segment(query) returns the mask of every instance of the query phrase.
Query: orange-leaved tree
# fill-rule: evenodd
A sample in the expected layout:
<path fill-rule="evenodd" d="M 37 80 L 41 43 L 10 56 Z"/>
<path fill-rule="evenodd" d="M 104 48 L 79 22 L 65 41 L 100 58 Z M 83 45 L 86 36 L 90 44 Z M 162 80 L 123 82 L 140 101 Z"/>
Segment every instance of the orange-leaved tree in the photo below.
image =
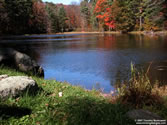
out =
<path fill-rule="evenodd" d="M 113 16 L 112 9 L 112 5 L 111 5 L 109 0 L 98 0 L 95 7 L 94 11 L 94 15 L 95 13 L 97 20 L 98 18 L 99 23 L 99 27 L 104 29 L 105 28 L 110 29 L 108 30 L 113 29 L 115 29 L 115 22 Z"/>

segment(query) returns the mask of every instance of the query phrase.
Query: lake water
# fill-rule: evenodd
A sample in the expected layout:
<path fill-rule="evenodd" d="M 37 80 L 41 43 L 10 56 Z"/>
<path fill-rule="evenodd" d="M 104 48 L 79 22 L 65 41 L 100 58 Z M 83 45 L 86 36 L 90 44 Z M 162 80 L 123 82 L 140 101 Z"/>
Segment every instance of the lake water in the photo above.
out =
<path fill-rule="evenodd" d="M 142 67 L 146 64 L 152 61 L 158 62 L 162 62 L 167 60 L 167 36 L 147 36 L 141 35 L 107 34 L 102 34 L 75 34 L 39 35 L 17 36 L 0 37 L 0 45 L 6 47 L 11 47 L 16 48 L 21 51 L 26 53 L 36 60 L 44 69 L 45 73 L 45 79 L 54 79 L 60 81 L 65 81 L 70 83 L 74 85 L 79 85 L 87 89 L 100 88 L 107 93 L 111 91 L 116 83 L 118 83 L 129 78 L 130 70 L 130 66 L 131 62 L 138 67 Z"/>

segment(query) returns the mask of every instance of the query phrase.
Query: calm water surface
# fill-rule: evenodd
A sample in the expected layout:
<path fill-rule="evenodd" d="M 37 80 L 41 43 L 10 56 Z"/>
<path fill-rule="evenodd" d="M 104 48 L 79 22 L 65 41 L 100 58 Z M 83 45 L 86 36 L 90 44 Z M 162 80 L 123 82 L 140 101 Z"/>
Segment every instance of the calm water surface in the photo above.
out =
<path fill-rule="evenodd" d="M 148 63 L 152 61 L 163 61 L 167 60 L 167 36 L 154 36 L 132 35 L 104 34 L 66 34 L 60 35 L 56 35 L 40 35 L 20 36 L 16 36 L 0 37 L 0 45 L 6 47 L 6 46 L 16 48 L 21 51 L 26 53 L 32 57 L 44 68 L 45 72 L 45 79 L 54 79 L 60 81 L 66 81 L 74 85 L 79 85 L 87 89 L 98 88 L 102 88 L 106 92 L 110 92 L 115 84 L 115 83 L 120 82 L 129 78 L 130 68 L 131 62 L 135 64 L 136 66 L 141 67 Z"/>

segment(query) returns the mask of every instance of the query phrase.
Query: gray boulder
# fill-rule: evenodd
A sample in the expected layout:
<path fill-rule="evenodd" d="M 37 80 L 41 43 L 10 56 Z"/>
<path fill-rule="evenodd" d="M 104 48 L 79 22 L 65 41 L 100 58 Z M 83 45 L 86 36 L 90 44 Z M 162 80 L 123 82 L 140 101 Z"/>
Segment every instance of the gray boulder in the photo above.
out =
<path fill-rule="evenodd" d="M 44 77 L 44 71 L 42 67 L 40 66 L 33 60 L 27 55 L 17 51 L 14 51 L 14 56 L 15 64 L 20 71 L 27 72 L 31 72 L 36 75 Z"/>
<path fill-rule="evenodd" d="M 153 113 L 146 110 L 140 109 L 138 110 L 132 110 L 128 112 L 127 113 L 126 115 L 130 118 L 134 120 L 138 119 L 153 120 L 163 120 L 161 117 Z"/>
<path fill-rule="evenodd" d="M 44 71 L 42 67 L 40 66 L 32 59 L 27 55 L 23 53 L 22 53 L 10 48 L 0 48 L 0 64 L 5 64 L 3 65 L 10 66 L 16 68 L 21 71 L 28 73 L 32 73 L 34 75 L 41 76 L 39 77 L 44 77 Z"/>
<path fill-rule="evenodd" d="M 12 97 L 18 96 L 24 94 L 22 93 L 28 92 L 28 94 L 30 94 L 34 93 L 38 90 L 38 86 L 35 81 L 31 78 L 26 76 L 12 76 L 8 77 L 7 75 L 3 75 L 1 76 L 0 77 L 0 98 L 6 98 L 11 96 Z"/>

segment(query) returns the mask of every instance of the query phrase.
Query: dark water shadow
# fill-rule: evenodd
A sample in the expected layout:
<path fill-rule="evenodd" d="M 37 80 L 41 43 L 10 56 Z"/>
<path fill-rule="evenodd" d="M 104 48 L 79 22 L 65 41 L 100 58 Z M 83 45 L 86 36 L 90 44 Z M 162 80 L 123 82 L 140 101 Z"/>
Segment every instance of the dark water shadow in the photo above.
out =
<path fill-rule="evenodd" d="M 20 118 L 26 115 L 30 115 L 32 111 L 31 110 L 31 109 L 23 107 L 10 106 L 6 105 L 0 105 L 0 119 L 2 120 L 6 120 L 12 117 L 19 118 Z"/>
<path fill-rule="evenodd" d="M 152 61 L 152 62 L 147 63 L 144 68 L 145 69 L 145 73 L 146 71 L 151 83 L 153 84 L 157 82 L 158 82 L 160 86 L 167 85 L 167 61 L 163 61 L 159 62 L 161 61 L 155 61 L 157 62 Z"/>

